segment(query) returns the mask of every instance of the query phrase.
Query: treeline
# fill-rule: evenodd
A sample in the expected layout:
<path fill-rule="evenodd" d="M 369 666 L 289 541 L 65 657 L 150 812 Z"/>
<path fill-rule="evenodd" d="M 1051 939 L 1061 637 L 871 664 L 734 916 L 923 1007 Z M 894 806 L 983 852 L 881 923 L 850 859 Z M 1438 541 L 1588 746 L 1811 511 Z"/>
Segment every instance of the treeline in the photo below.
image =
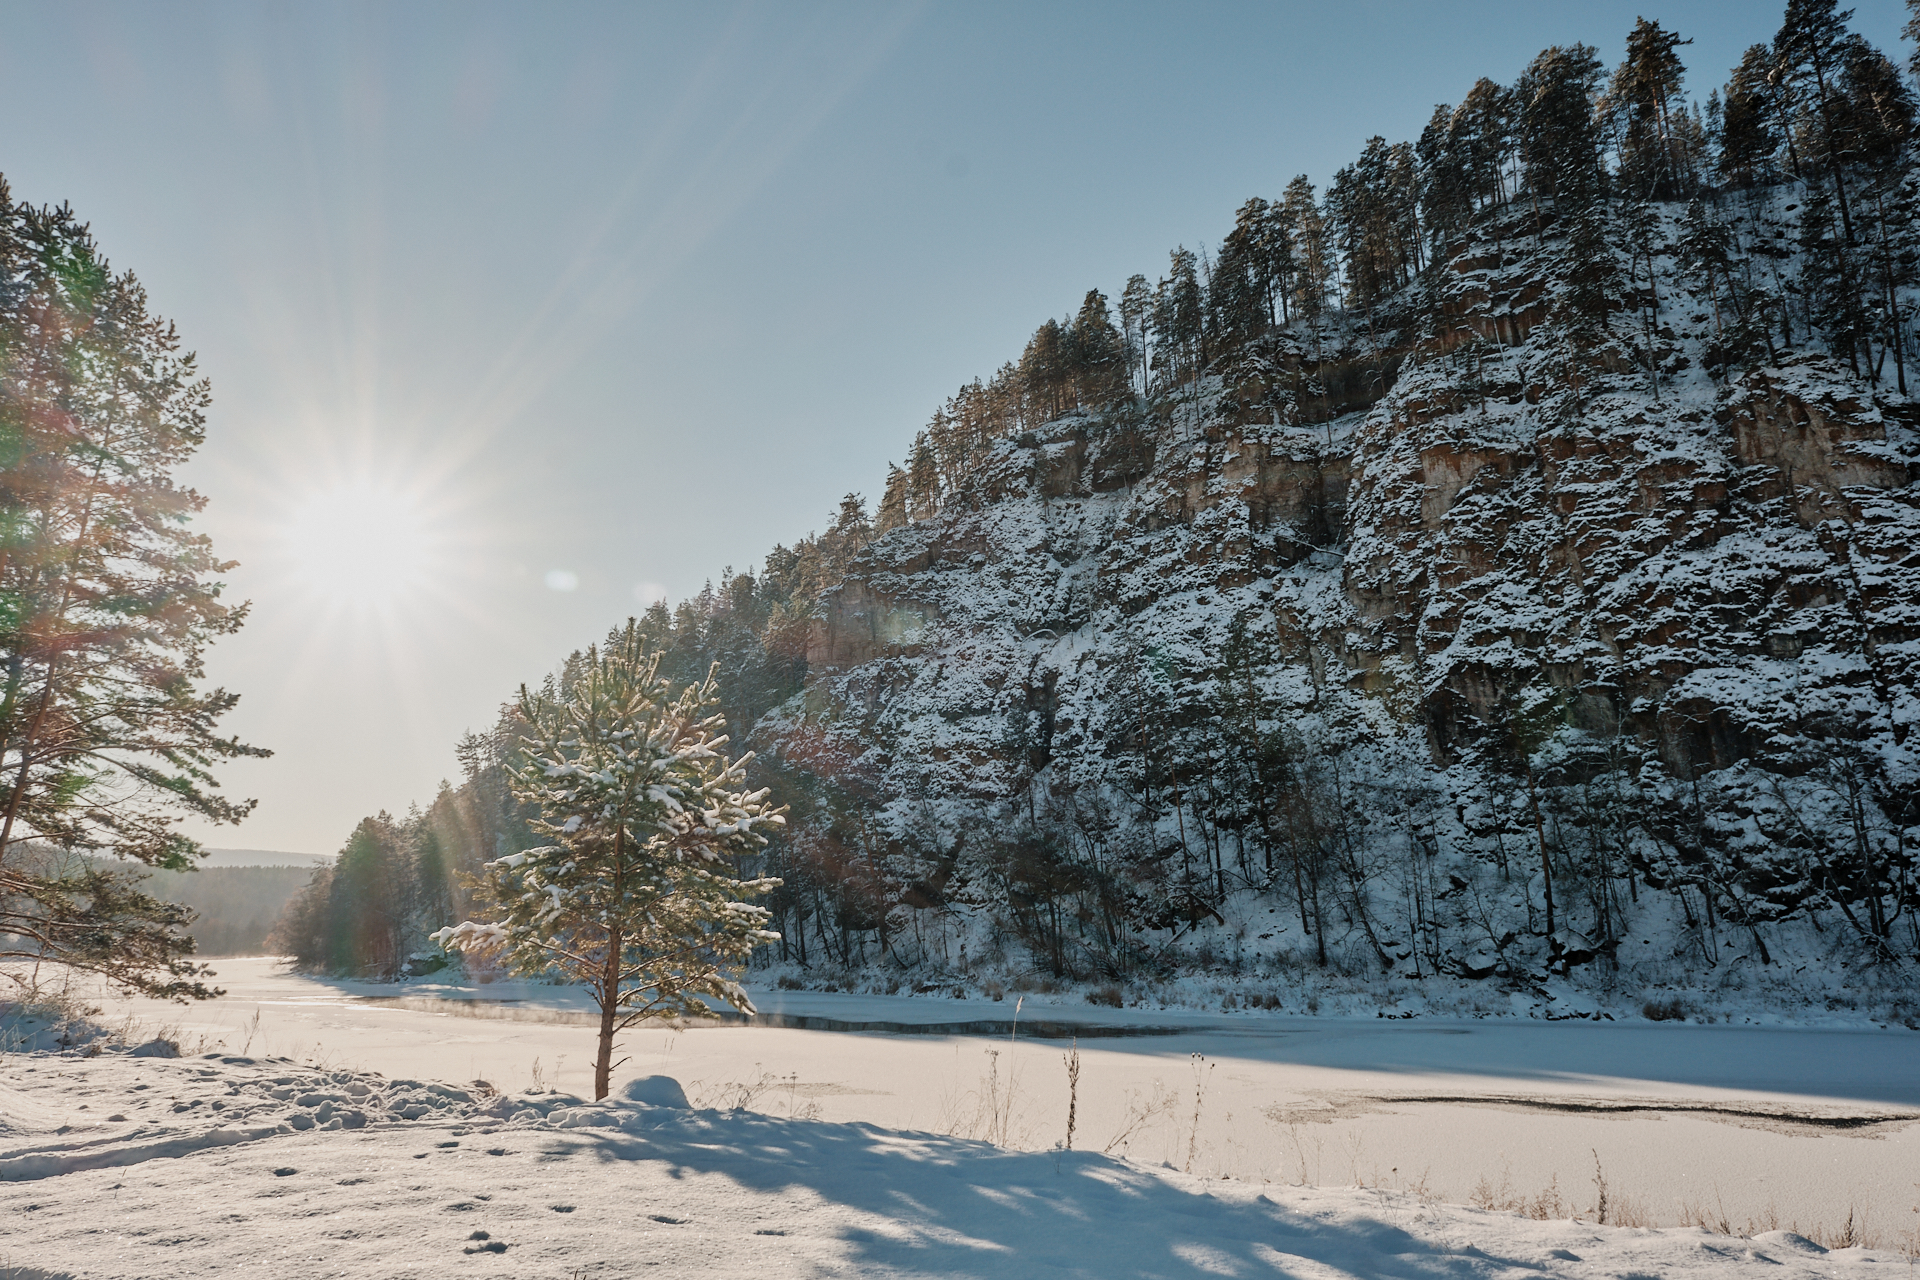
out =
<path fill-rule="evenodd" d="M 1275 199 L 1246 200 L 1216 252 L 1173 249 L 1165 275 L 1128 279 L 1115 314 L 1103 292 L 1090 290 L 1074 316 L 1042 323 L 1018 360 L 959 389 L 915 438 L 904 466 L 892 468 L 880 509 L 880 530 L 938 514 L 994 441 L 1076 411 L 1115 414 L 1253 356 L 1296 375 L 1258 393 L 1292 423 L 1315 422 L 1333 410 L 1314 376 L 1331 333 L 1387 330 L 1426 271 L 1445 263 L 1474 220 L 1518 206 L 1535 236 L 1558 223 L 1578 259 L 1591 264 L 1575 304 L 1594 328 L 1640 281 L 1612 279 L 1615 254 L 1636 265 L 1662 250 L 1652 205 L 1701 201 L 1686 256 L 1729 312 L 1728 357 L 1764 349 L 1771 335 L 1816 337 L 1877 386 L 1890 353 L 1902 392 L 1914 316 L 1897 292 L 1915 280 L 1917 207 L 1911 159 L 1915 98 L 1893 61 L 1848 27 L 1831 0 L 1791 0 L 1774 43 L 1754 46 L 1703 106 L 1687 96 L 1682 36 L 1641 18 L 1628 38 L 1626 58 L 1609 74 L 1590 45 L 1555 46 L 1542 52 L 1510 86 L 1481 78 L 1457 105 L 1438 105 L 1416 141 L 1392 143 L 1376 135 L 1321 193 L 1301 174 Z M 1777 263 L 1788 247 L 1745 241 L 1720 210 L 1734 193 L 1751 197 L 1790 181 L 1808 189 L 1790 247 L 1805 265 L 1795 277 L 1757 284 L 1742 257 Z"/>
<path fill-rule="evenodd" d="M 1218 248 L 1175 248 L 1158 280 L 1132 275 L 1114 307 L 1095 289 L 1070 316 L 1042 323 L 1016 361 L 957 390 L 918 434 L 872 515 L 850 494 L 824 533 L 772 551 L 759 574 L 733 572 L 674 609 L 655 605 L 641 621 L 675 679 L 691 680 L 717 662 L 736 750 L 756 722 L 805 688 L 807 635 L 817 605 L 873 537 L 973 501 L 968 482 L 999 441 L 1077 412 L 1110 429 L 1143 431 L 1164 423 L 1205 375 L 1221 380 L 1224 399 L 1297 426 L 1344 410 L 1329 388 L 1338 352 L 1363 349 L 1377 399 L 1393 378 L 1382 349 L 1450 326 L 1444 268 L 1474 234 L 1557 253 L 1550 319 L 1569 349 L 1640 370 L 1656 396 L 1673 344 L 1661 308 L 1704 293 L 1714 324 L 1705 364 L 1718 377 L 1795 349 L 1828 351 L 1867 384 L 1905 387 L 1920 266 L 1914 95 L 1893 62 L 1850 29 L 1832 0 L 1791 0 L 1774 42 L 1753 47 L 1704 105 L 1687 93 L 1682 36 L 1642 18 L 1611 72 L 1583 44 L 1547 48 L 1509 85 L 1482 78 L 1407 143 L 1373 137 L 1321 192 L 1304 176 L 1242 205 Z M 1243 627 L 1214 667 L 1185 671 L 1145 643 L 1111 687 L 1107 761 L 1096 778 L 1061 775 L 1047 691 L 1035 690 L 1004 733 L 1009 823 L 955 831 L 933 796 L 909 797 L 910 821 L 860 764 L 796 741 L 762 769 L 797 819 L 767 853 L 783 959 L 853 965 L 880 953 L 953 965 L 952 909 L 983 906 L 1055 973 L 1127 975 L 1164 953 L 1147 939 L 1216 920 L 1237 891 L 1277 893 L 1324 964 L 1329 937 L 1353 938 L 1380 961 L 1439 967 L 1445 931 L 1478 914 L 1484 972 L 1533 939 L 1559 962 L 1611 952 L 1643 887 L 1672 894 L 1712 966 L 1723 929 L 1746 931 L 1810 908 L 1839 914 L 1884 949 L 1901 919 L 1914 928 L 1912 877 L 1848 817 L 1636 780 L 1619 739 L 1585 741 L 1552 777 L 1535 777 L 1533 732 L 1517 717 L 1464 793 L 1409 774 L 1366 740 L 1310 750 L 1263 699 L 1279 660 Z M 502 761 L 517 748 L 518 728 L 508 716 L 460 745 L 465 779 L 408 820 L 369 819 L 288 916 L 287 947 L 309 964 L 397 967 L 426 928 L 467 914 L 475 869 L 530 838 L 504 787 Z M 1493 884 L 1442 872 L 1447 842 L 1488 848 Z M 1864 795 L 1866 764 L 1843 754 L 1804 764 L 1831 774 L 1832 795 Z M 1722 840 L 1714 825 L 1738 810 L 1754 839 Z M 1523 916 L 1512 928 L 1491 902 L 1503 891 Z"/>

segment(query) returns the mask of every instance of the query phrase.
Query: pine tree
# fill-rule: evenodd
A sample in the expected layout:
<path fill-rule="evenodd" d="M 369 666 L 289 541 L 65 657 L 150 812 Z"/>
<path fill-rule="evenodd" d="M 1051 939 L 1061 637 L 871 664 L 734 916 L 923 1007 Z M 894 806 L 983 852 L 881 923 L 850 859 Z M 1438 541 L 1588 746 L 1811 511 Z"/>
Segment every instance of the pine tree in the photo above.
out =
<path fill-rule="evenodd" d="M 1721 122 L 1718 134 L 1719 153 L 1716 168 L 1720 181 L 1734 187 L 1750 187 L 1772 179 L 1774 158 L 1781 140 L 1778 122 L 1781 117 L 1773 81 L 1774 59 L 1767 45 L 1751 45 L 1730 76 L 1721 105 Z"/>
<path fill-rule="evenodd" d="M 1274 227 L 1271 205 L 1264 199 L 1258 196 L 1247 199 L 1236 213 L 1235 225 L 1223 244 L 1222 257 L 1224 263 L 1230 252 L 1241 260 L 1261 318 L 1268 325 L 1277 322 L 1275 256 L 1269 243 Z"/>
<path fill-rule="evenodd" d="M 1846 357 L 1856 377 L 1861 373 L 1860 342 L 1868 327 L 1853 276 L 1851 259 L 1842 241 L 1842 231 L 1836 220 L 1836 203 L 1832 190 L 1824 184 L 1810 183 L 1803 204 L 1799 234 L 1801 264 L 1798 281 L 1808 324 L 1823 334 L 1831 350 Z"/>
<path fill-rule="evenodd" d="M 1296 267 L 1292 297 L 1294 316 L 1315 325 L 1324 313 L 1333 275 L 1332 250 L 1325 219 L 1317 201 L 1314 187 L 1305 175 L 1299 175 L 1289 183 L 1283 196 L 1282 205 L 1292 227 Z"/>
<path fill-rule="evenodd" d="M 1130 358 L 1140 370 L 1140 393 L 1145 395 L 1149 388 L 1149 330 L 1153 301 L 1152 291 L 1143 275 L 1133 274 L 1125 284 L 1120 303 L 1123 331 Z"/>
<path fill-rule="evenodd" d="M 1261 230 L 1259 245 L 1265 261 L 1265 278 L 1269 281 L 1268 317 L 1270 323 L 1286 323 L 1290 321 L 1290 292 L 1297 267 L 1295 247 L 1295 228 L 1292 214 L 1280 200 L 1268 204 L 1264 226 Z"/>
<path fill-rule="evenodd" d="M 1595 199 L 1575 208 L 1566 226 L 1565 266 L 1567 285 L 1558 302 L 1558 316 L 1576 351 L 1585 352 L 1601 346 L 1609 337 L 1609 320 L 1616 308 L 1620 285 L 1618 265 L 1608 237 L 1610 225 L 1605 201 Z"/>
<path fill-rule="evenodd" d="M 1904 38 L 1915 46 L 1909 55 L 1908 74 L 1916 80 L 1920 80 L 1920 0 L 1905 0 L 1911 16 L 1903 28 L 1902 34 Z"/>
<path fill-rule="evenodd" d="M 1339 171 L 1326 197 L 1327 213 L 1347 263 L 1348 306 L 1360 310 L 1370 308 L 1386 295 L 1407 282 L 1419 267 L 1418 186 L 1412 148 L 1405 143 L 1389 146 L 1381 136 L 1370 138 L 1358 162 Z"/>
<path fill-rule="evenodd" d="M 1209 330 L 1215 335 L 1216 350 L 1235 349 L 1257 337 L 1267 326 L 1267 312 L 1264 290 L 1256 273 L 1259 269 L 1248 238 L 1229 234 L 1211 275 L 1207 301 Z"/>
<path fill-rule="evenodd" d="M 1835 113 L 1836 148 L 1849 164 L 1880 171 L 1897 164 L 1915 134 L 1915 98 L 1892 61 L 1856 33 L 1845 42 Z"/>
<path fill-rule="evenodd" d="M 1181 246 L 1170 253 L 1170 275 L 1161 282 L 1155 294 L 1153 324 L 1160 341 L 1156 356 L 1165 356 L 1166 386 L 1198 378 L 1205 364 L 1204 337 L 1204 296 L 1199 282 L 1197 255 Z"/>
<path fill-rule="evenodd" d="M 1639 295 L 1637 271 L 1644 264 L 1648 286 L 1645 306 L 1641 309 L 1643 359 L 1648 371 L 1650 388 L 1657 404 L 1660 393 L 1658 370 L 1658 338 L 1660 297 L 1657 261 L 1663 242 L 1658 214 L 1651 204 L 1639 202 L 1627 206 L 1620 221 L 1629 254 L 1629 283 L 1635 296 Z"/>
<path fill-rule="evenodd" d="M 1702 201 L 1696 199 L 1690 202 L 1682 223 L 1676 254 L 1683 268 L 1695 283 L 1708 293 L 1715 341 L 1709 349 L 1707 363 L 1710 373 L 1714 365 L 1746 353 L 1732 349 L 1736 344 L 1728 343 L 1726 307 L 1735 302 L 1733 269 L 1734 245 L 1731 231 L 1709 215 Z"/>
<path fill-rule="evenodd" d="M 385 976 L 397 973 L 402 959 L 411 897 L 411 853 L 406 836 L 385 812 L 360 822 L 337 857 L 329 882 L 328 925 L 326 967 L 337 972 L 353 972 L 370 967 Z"/>
<path fill-rule="evenodd" d="M 1803 114 L 1813 146 L 1809 161 L 1826 163 L 1840 217 L 1843 240 L 1837 270 L 1844 279 L 1849 273 L 1844 250 L 1855 242 L 1849 200 L 1843 171 L 1844 149 L 1836 123 L 1838 77 L 1847 53 L 1849 10 L 1838 10 L 1833 0 L 1789 0 L 1774 46 L 1780 81 L 1811 104 Z"/>
<path fill-rule="evenodd" d="M 454 916 L 457 881 L 454 857 L 463 843 L 459 817 L 460 795 L 443 779 L 432 805 L 417 823 L 413 872 L 415 913 L 423 919 L 438 922 Z M 468 841 L 478 833 L 466 833 Z"/>
<path fill-rule="evenodd" d="M 1847 41 L 1836 118 L 1839 147 L 1859 176 L 1861 234 L 1864 247 L 1861 291 L 1874 295 L 1874 303 L 1862 309 L 1879 314 L 1881 356 L 1868 367 L 1869 379 L 1878 384 L 1888 352 L 1894 356 L 1896 381 L 1902 394 L 1906 392 L 1903 288 L 1913 282 L 1915 269 L 1914 173 L 1909 150 L 1916 132 L 1916 100 L 1893 63 L 1857 34 Z"/>
<path fill-rule="evenodd" d="M 215 822 L 238 822 L 253 805 L 221 798 L 212 770 L 222 761 L 268 753 L 217 735 L 216 724 L 238 696 L 202 687 L 205 646 L 242 625 L 246 609 L 222 603 L 218 576 L 231 568 L 190 525 L 205 500 L 174 478 L 202 442 L 209 393 L 171 325 L 148 313 L 145 292 L 131 274 L 115 275 L 71 210 L 17 205 L 0 178 L 0 682 L 0 955 L 69 963 L 150 995 L 209 996 L 180 927 L 189 914 L 142 892 L 137 877 L 74 855 L 105 854 L 168 870 L 189 870 L 200 850 L 175 829 L 182 813 Z"/>
<path fill-rule="evenodd" d="M 558 972 L 587 986 L 600 1012 L 594 1098 L 608 1094 L 615 1036 L 644 1017 L 711 1017 L 703 996 L 723 1000 L 749 1012 L 753 1006 L 726 967 L 744 961 L 756 945 L 779 939 L 764 927 L 768 912 L 743 900 L 776 889 L 779 880 L 740 878 L 732 862 L 766 846 L 760 827 L 785 823 L 761 792 L 744 789 L 746 757 L 729 762 L 713 674 L 678 691 L 659 672 L 661 659 L 630 621 L 601 647 L 590 648 L 562 681 L 548 680 L 537 693 L 522 687 L 518 712 L 530 729 L 511 779 L 515 796 L 539 809 L 533 830 L 553 842 L 488 863 L 501 920 L 444 927 L 432 937 L 450 950 L 499 954 L 522 973 Z"/>
<path fill-rule="evenodd" d="M 1536 199 L 1550 198 L 1561 215 L 1571 215 L 1602 195 L 1603 179 L 1593 105 L 1602 68 L 1592 47 L 1579 45 L 1550 47 L 1535 58 L 1518 85 L 1520 150 L 1526 169 L 1528 187 Z"/>
<path fill-rule="evenodd" d="M 937 513 L 939 507 L 940 485 L 936 455 L 925 431 L 916 436 L 907 467 L 907 496 L 910 518 L 916 521 L 927 519 Z"/>
<path fill-rule="evenodd" d="M 1027 407 L 1026 421 L 1028 426 L 1038 426 L 1061 416 L 1067 410 L 1071 376 L 1066 326 L 1050 318 L 1038 328 L 1024 350 L 1019 366 L 1019 375 Z"/>
<path fill-rule="evenodd" d="M 1126 383 L 1127 354 L 1124 341 L 1113 325 L 1106 296 L 1096 288 L 1086 294 L 1080 309 L 1066 333 L 1067 363 L 1071 375 L 1073 399 L 1077 406 L 1103 409 L 1123 393 Z"/>
<path fill-rule="evenodd" d="M 1514 147 L 1517 110 L 1516 93 L 1484 77 L 1476 82 L 1456 112 L 1453 128 L 1465 152 L 1470 191 L 1484 205 L 1504 203 L 1508 195 L 1503 171 Z"/>
<path fill-rule="evenodd" d="M 908 522 L 908 477 L 906 471 L 897 465 L 890 463 L 882 498 L 876 516 L 875 533 L 881 535 Z"/>
<path fill-rule="evenodd" d="M 863 495 L 849 492 L 841 499 L 832 524 L 820 540 L 821 550 L 832 578 L 837 582 L 855 558 L 872 540 L 874 534 Z"/>
<path fill-rule="evenodd" d="M 1445 257 L 1451 243 L 1469 226 L 1474 210 L 1470 152 L 1458 123 L 1461 117 L 1453 107 L 1439 103 L 1416 143 L 1420 177 L 1420 206 L 1431 241 L 1430 252 L 1436 261 Z"/>
<path fill-rule="evenodd" d="M 1691 42 L 1641 17 L 1627 40 L 1627 57 L 1615 72 L 1601 110 L 1612 118 L 1619 133 L 1618 176 L 1628 198 L 1638 200 L 1671 200 L 1690 188 L 1693 177 L 1693 158 L 1685 144 L 1687 130 L 1682 88 L 1684 69 L 1676 49 Z"/>

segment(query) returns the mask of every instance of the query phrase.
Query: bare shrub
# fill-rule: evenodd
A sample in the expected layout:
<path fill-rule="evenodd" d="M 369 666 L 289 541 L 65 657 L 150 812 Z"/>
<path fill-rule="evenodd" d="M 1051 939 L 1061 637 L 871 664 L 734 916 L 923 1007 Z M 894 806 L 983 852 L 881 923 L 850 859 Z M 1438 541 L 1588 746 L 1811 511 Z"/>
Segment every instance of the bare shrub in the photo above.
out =
<path fill-rule="evenodd" d="M 1152 1083 L 1148 1096 L 1143 1099 L 1136 1091 L 1129 1090 L 1125 1096 L 1124 1118 L 1121 1127 L 1102 1149 L 1103 1154 L 1112 1154 L 1117 1147 L 1124 1151 L 1134 1136 L 1161 1118 L 1170 1115 L 1177 1103 L 1177 1095 L 1166 1089 L 1163 1083 L 1156 1079 Z"/>
<path fill-rule="evenodd" d="M 1191 1172 L 1197 1152 L 1197 1141 L 1206 1090 L 1215 1064 L 1208 1063 L 1202 1054 L 1194 1053 L 1191 1057 L 1195 1086 L 1194 1100 L 1184 1172 Z"/>
<path fill-rule="evenodd" d="M 1570 1217 L 1572 1212 L 1558 1185 L 1558 1173 L 1551 1175 L 1549 1185 L 1531 1197 L 1513 1186 L 1510 1167 L 1503 1169 L 1502 1182 L 1496 1186 L 1484 1175 L 1478 1179 L 1469 1196 L 1469 1203 L 1474 1207 L 1488 1211 L 1508 1212 L 1536 1220 L 1555 1220 Z M 1609 1189 L 1607 1211 L 1614 1221 L 1618 1221 L 1618 1212 L 1614 1206 L 1614 1199 Z M 1636 1204 L 1633 1209 L 1637 1217 L 1645 1211 Z"/>
<path fill-rule="evenodd" d="M 1717 1191 L 1715 1205 L 1710 1208 L 1702 1201 L 1682 1201 L 1680 1208 L 1681 1224 L 1700 1228 L 1718 1234 L 1731 1236 L 1739 1234 Z"/>
<path fill-rule="evenodd" d="M 977 1086 L 956 1098 L 950 1095 L 943 1098 L 940 1130 L 956 1137 L 984 1140 L 998 1146 L 1011 1149 L 1026 1145 L 1031 1135 L 1031 1126 L 1021 1112 L 1025 1109 L 1019 1102 L 1019 1072 L 1012 1052 L 1017 1036 L 1017 1019 L 1025 997 L 1021 997 L 1014 1012 L 1015 1024 L 1006 1048 L 1008 1070 L 1003 1081 L 999 1068 L 1002 1049 L 993 1046 L 985 1049 L 988 1065 Z M 1077 1085 L 1077 1070 L 1072 1070 L 1069 1076 Z"/>
<path fill-rule="evenodd" d="M 1613 1187 L 1606 1175 L 1598 1154 L 1594 1149 L 1596 1201 L 1591 1213 L 1600 1224 L 1627 1227 L 1649 1227 L 1653 1225 L 1652 1216 L 1643 1199 L 1626 1194 Z"/>
<path fill-rule="evenodd" d="M 1808 1237 L 1829 1250 L 1846 1249 L 1870 1244 L 1867 1228 L 1867 1215 L 1863 1210 L 1850 1206 L 1845 1220 L 1836 1227 L 1829 1228 L 1822 1224 L 1810 1229 Z"/>
<path fill-rule="evenodd" d="M 1524 1211 L 1526 1216 L 1536 1220 L 1556 1220 L 1570 1216 L 1558 1185 L 1557 1172 L 1551 1176 L 1549 1185 L 1530 1201 Z"/>

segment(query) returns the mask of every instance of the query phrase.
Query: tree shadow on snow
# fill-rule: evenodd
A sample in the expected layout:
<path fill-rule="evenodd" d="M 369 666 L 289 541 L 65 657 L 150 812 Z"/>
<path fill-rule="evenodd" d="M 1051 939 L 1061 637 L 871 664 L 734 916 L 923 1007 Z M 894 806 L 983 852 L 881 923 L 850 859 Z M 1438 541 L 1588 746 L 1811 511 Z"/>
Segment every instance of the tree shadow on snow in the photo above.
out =
<path fill-rule="evenodd" d="M 982 1142 L 878 1129 L 868 1125 L 785 1119 L 748 1112 L 689 1112 L 620 1106 L 624 1130 L 568 1130 L 604 1162 L 662 1162 L 674 1179 L 716 1174 L 761 1193 L 809 1192 L 847 1210 L 834 1234 L 846 1245 L 845 1261 L 862 1267 L 946 1276 L 1294 1276 L 1324 1278 L 1329 1266 L 1358 1275 L 1424 1274 L 1483 1274 L 1489 1265 L 1534 1266 L 1500 1260 L 1471 1248 L 1459 1253 L 1436 1250 L 1387 1219 L 1418 1211 L 1383 1203 L 1379 1217 L 1322 1216 L 1283 1204 L 1288 1192 L 1272 1187 L 1273 1200 L 1247 1184 L 1194 1182 L 1192 1191 L 1138 1166 L 1089 1152 L 1012 1152 Z M 818 1235 L 822 1208 L 802 1203 L 788 1217 L 770 1216 L 759 1234 Z"/>

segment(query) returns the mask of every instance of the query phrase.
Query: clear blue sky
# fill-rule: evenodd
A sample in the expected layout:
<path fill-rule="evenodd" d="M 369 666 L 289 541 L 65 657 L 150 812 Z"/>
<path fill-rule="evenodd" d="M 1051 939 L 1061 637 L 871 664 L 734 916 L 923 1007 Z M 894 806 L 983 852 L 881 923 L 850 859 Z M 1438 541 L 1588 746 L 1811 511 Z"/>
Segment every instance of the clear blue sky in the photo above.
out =
<path fill-rule="evenodd" d="M 1748 44 L 1771 37 L 1783 4 L 1586 0 L 1578 4 L 1353 0 L 1338 4 L 197 5 L 12 3 L 0 1 L 0 165 L 19 199 L 75 205 L 118 266 L 135 270 L 215 381 L 210 441 L 189 478 L 214 500 L 204 524 L 241 567 L 231 583 L 256 604 L 252 623 L 213 654 L 212 674 L 246 696 L 231 726 L 280 755 L 230 772 L 229 789 L 264 801 L 247 827 L 210 836 L 214 844 L 331 852 L 362 813 L 429 800 L 461 731 L 659 590 L 676 599 L 818 526 L 844 491 L 877 495 L 885 470 L 946 393 L 1013 357 L 1041 319 L 1073 310 L 1085 290 L 1160 272 L 1173 245 L 1216 244 L 1238 203 L 1305 172 L 1321 183 L 1371 136 L 1415 137 L 1437 101 L 1457 101 L 1480 74 L 1509 82 L 1542 46 L 1585 40 L 1612 63 L 1640 12 L 1688 36 L 1689 90 L 1703 101 Z M 336 494 L 345 547 L 405 546 L 406 590 L 373 602 L 313 591 L 314 549 L 289 542 L 290 519 L 312 539 L 315 495 Z M 1859 0 L 1855 27 L 1904 61 L 1899 0 Z"/>

